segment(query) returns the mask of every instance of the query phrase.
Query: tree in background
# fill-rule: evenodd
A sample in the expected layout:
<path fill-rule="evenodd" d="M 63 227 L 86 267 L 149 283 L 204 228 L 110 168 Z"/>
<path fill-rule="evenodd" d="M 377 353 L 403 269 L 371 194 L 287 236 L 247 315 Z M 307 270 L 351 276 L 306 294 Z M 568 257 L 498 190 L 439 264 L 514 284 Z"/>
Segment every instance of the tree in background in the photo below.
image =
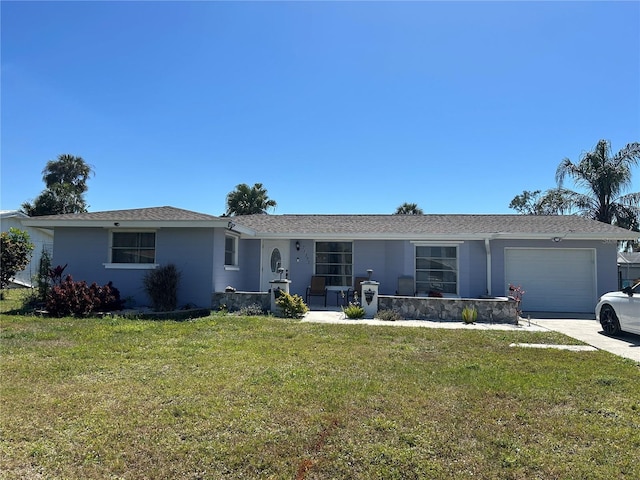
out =
<path fill-rule="evenodd" d="M 407 203 L 405 202 L 397 208 L 394 214 L 399 215 L 420 215 L 424 214 L 423 210 L 415 203 Z"/>
<path fill-rule="evenodd" d="M 249 187 L 248 185 L 243 183 L 236 186 L 236 189 L 228 194 L 226 200 L 226 216 L 258 214 L 266 214 L 269 208 L 276 208 L 277 202 L 268 198 L 267 191 L 261 183 L 255 183 L 253 187 Z"/>
<path fill-rule="evenodd" d="M 34 246 L 31 242 L 27 232 L 14 228 L 10 228 L 8 232 L 2 232 L 0 236 L 0 289 L 6 288 L 13 277 L 19 272 L 25 269 L 29 263 Z"/>
<path fill-rule="evenodd" d="M 544 193 L 539 190 L 531 191 L 523 191 L 523 193 L 514 197 L 508 207 L 522 214 L 529 215 L 561 215 L 574 213 L 573 198 L 574 192 L 564 189 L 557 188 L 548 190 Z"/>
<path fill-rule="evenodd" d="M 37 216 L 70 213 L 80 213 L 88 211 L 84 195 L 88 189 L 87 181 L 93 173 L 92 169 L 82 158 L 67 154 L 61 154 L 54 160 L 48 161 L 42 172 L 46 188 L 32 203 L 28 202 L 23 203 L 21 208 L 23 212 L 30 216 Z"/>
<path fill-rule="evenodd" d="M 610 141 L 600 140 L 592 151 L 585 153 L 576 164 L 568 158 L 563 159 L 557 168 L 556 175 L 557 188 L 548 190 L 543 195 L 540 190 L 522 192 L 512 200 L 509 207 L 523 214 L 548 215 L 575 213 L 637 232 L 640 226 L 640 192 L 625 193 L 632 185 L 632 167 L 640 164 L 640 143 L 630 143 L 612 156 Z M 570 178 L 576 186 L 583 187 L 584 192 L 578 192 L 564 188 L 563 183 L 566 178 Z M 632 242 L 627 245 L 627 248 L 634 246 Z"/>
<path fill-rule="evenodd" d="M 556 171 L 556 180 L 560 189 L 566 176 L 571 178 L 576 186 L 584 187 L 586 193 L 571 192 L 574 196 L 572 201 L 581 214 L 602 222 L 617 225 L 623 228 L 629 229 L 637 225 L 640 214 L 640 192 L 623 194 L 631 187 L 632 167 L 640 163 L 640 143 L 631 143 L 612 156 L 610 142 L 606 140 L 600 140 L 593 151 L 585 153 L 577 164 L 567 158 L 563 159 Z"/>

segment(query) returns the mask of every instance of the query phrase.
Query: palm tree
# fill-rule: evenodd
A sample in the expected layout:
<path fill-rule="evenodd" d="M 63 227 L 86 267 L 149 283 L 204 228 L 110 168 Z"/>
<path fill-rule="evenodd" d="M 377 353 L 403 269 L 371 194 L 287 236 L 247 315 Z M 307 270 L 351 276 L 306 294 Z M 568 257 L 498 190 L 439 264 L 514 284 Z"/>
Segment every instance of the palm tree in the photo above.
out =
<path fill-rule="evenodd" d="M 88 189 L 87 181 L 93 173 L 91 166 L 86 163 L 82 157 L 65 154 L 61 154 L 54 160 L 48 161 L 42 173 L 46 188 L 33 202 L 24 202 L 21 207 L 22 211 L 30 216 L 37 216 L 70 213 L 80 213 L 88 211 L 84 195 Z"/>
<path fill-rule="evenodd" d="M 60 184 L 67 186 L 71 193 L 78 195 L 84 194 L 88 189 L 86 182 L 93 172 L 92 168 L 86 163 L 82 157 L 65 154 L 57 156 L 57 160 L 52 160 L 48 161 L 43 171 L 43 179 L 47 188 L 51 189 Z"/>
<path fill-rule="evenodd" d="M 565 178 L 570 177 L 576 186 L 580 186 L 586 188 L 586 193 L 567 191 L 572 197 L 572 202 L 581 214 L 599 221 L 630 229 L 637 225 L 640 217 L 640 192 L 623 194 L 631 186 L 632 168 L 640 162 L 640 143 L 631 143 L 612 156 L 610 142 L 606 140 L 600 140 L 594 150 L 583 155 L 579 162 L 575 164 L 568 158 L 563 159 L 556 170 L 556 180 L 560 189 Z"/>
<path fill-rule="evenodd" d="M 407 203 L 405 202 L 397 208 L 394 214 L 399 215 L 421 215 L 424 213 L 422 209 L 418 207 L 417 203 Z"/>
<path fill-rule="evenodd" d="M 236 215 L 263 214 L 267 214 L 267 209 L 276 207 L 277 202 L 268 198 L 267 191 L 261 183 L 255 183 L 253 187 L 249 187 L 248 185 L 243 183 L 236 186 L 236 189 L 228 194 L 226 200 L 227 209 L 225 215 L 229 216 Z"/>

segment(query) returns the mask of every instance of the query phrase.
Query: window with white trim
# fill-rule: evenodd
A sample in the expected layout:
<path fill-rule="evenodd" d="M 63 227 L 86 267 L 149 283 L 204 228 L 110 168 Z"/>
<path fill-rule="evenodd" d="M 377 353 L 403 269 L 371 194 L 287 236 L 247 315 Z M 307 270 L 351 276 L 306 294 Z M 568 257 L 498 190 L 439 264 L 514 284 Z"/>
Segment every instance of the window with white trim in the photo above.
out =
<path fill-rule="evenodd" d="M 315 274 L 321 276 L 325 277 L 327 286 L 331 286 L 348 287 L 352 285 L 353 253 L 352 250 L 352 242 L 316 242 L 315 247 Z"/>
<path fill-rule="evenodd" d="M 456 246 L 426 246 L 416 245 L 415 250 L 416 270 L 415 274 L 416 278 L 416 289 L 419 294 L 431 294 L 436 293 L 457 295 L 458 290 L 458 261 L 457 263 L 458 249 Z"/>
<path fill-rule="evenodd" d="M 225 266 L 238 266 L 238 257 L 237 253 L 238 237 L 231 235 L 225 235 Z"/>
<path fill-rule="evenodd" d="M 154 264 L 156 251 L 155 246 L 155 232 L 112 231 L 111 258 L 111 263 L 120 264 Z"/>

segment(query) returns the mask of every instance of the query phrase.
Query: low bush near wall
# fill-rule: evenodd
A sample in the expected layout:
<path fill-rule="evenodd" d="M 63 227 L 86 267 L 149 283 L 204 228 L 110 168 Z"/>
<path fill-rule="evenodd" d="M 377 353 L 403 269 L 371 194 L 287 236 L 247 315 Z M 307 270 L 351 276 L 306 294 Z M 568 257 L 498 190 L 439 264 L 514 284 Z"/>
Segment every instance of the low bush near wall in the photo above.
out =
<path fill-rule="evenodd" d="M 307 306 L 299 295 L 291 295 L 287 293 L 282 293 L 275 301 L 281 312 L 281 315 L 286 318 L 301 318 L 308 310 Z"/>
<path fill-rule="evenodd" d="M 343 311 L 346 317 L 352 319 L 359 319 L 365 317 L 365 311 L 363 307 L 356 303 L 350 303 L 347 307 L 343 307 Z"/>
<path fill-rule="evenodd" d="M 468 306 L 463 308 L 462 313 L 462 320 L 463 318 L 464 323 L 469 324 L 476 322 L 478 315 L 478 313 L 475 307 L 476 306 Z"/>
<path fill-rule="evenodd" d="M 263 308 L 260 304 L 254 303 L 240 308 L 236 313 L 241 316 L 260 316 L 266 314 Z"/>
<path fill-rule="evenodd" d="M 122 309 L 123 303 L 120 297 L 119 291 L 113 286 L 111 282 L 104 286 L 99 286 L 95 283 L 89 285 L 84 281 L 75 282 L 71 276 L 67 276 L 60 284 L 54 285 L 48 293 L 46 303 L 46 309 L 50 315 L 60 317 L 69 315 L 82 316 L 95 312 L 102 312 L 113 311 Z"/>
<path fill-rule="evenodd" d="M 171 311 L 176 309 L 177 305 L 177 293 L 180 274 L 174 264 L 169 264 L 148 272 L 143 279 L 143 285 L 145 291 L 151 300 L 154 310 L 159 311 Z"/>
<path fill-rule="evenodd" d="M 388 310 L 384 309 L 378 311 L 375 315 L 375 319 L 386 321 L 396 321 L 403 320 L 402 316 L 399 312 L 392 310 Z"/>

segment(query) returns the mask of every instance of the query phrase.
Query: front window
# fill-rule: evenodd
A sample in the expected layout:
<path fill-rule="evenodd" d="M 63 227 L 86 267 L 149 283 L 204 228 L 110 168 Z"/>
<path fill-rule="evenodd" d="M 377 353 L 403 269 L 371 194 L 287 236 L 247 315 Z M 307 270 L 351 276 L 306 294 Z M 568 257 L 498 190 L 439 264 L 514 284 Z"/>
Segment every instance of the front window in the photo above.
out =
<path fill-rule="evenodd" d="M 315 271 L 316 275 L 325 277 L 327 286 L 347 287 L 352 285 L 352 264 L 353 266 L 352 242 L 316 242 L 315 265 Z"/>
<path fill-rule="evenodd" d="M 112 238 L 111 259 L 111 263 L 147 264 L 151 264 L 155 263 L 155 232 L 113 232 Z"/>
<path fill-rule="evenodd" d="M 422 294 L 457 294 L 457 247 L 453 246 L 416 246 L 416 290 Z"/>
<path fill-rule="evenodd" d="M 237 266 L 237 237 L 229 235 L 225 236 L 225 266 Z"/>

